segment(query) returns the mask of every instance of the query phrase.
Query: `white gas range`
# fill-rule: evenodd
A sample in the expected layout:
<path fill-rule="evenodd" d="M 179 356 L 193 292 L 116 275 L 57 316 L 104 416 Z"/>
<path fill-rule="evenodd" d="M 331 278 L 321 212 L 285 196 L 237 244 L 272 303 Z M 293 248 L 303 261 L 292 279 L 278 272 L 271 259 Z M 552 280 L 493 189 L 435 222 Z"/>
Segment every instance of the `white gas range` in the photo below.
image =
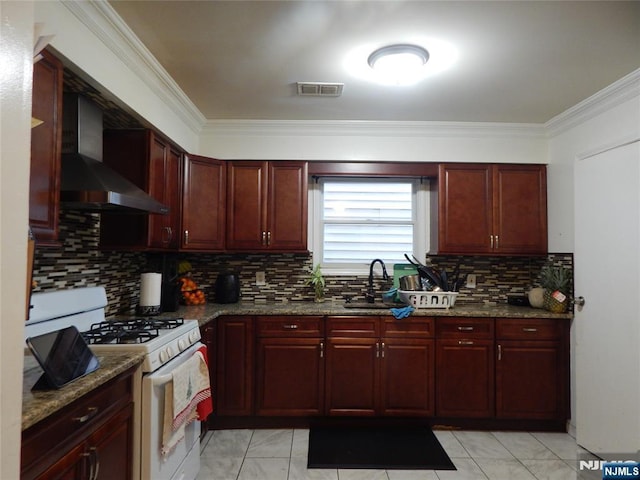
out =
<path fill-rule="evenodd" d="M 32 308 L 25 329 L 25 339 L 74 325 L 82 333 L 90 347 L 97 356 L 110 351 L 144 353 L 144 360 L 134 380 L 134 427 L 133 478 L 145 480 L 184 480 L 195 479 L 199 470 L 200 422 L 195 421 L 186 426 L 184 438 L 167 454 L 163 455 L 161 442 L 164 414 L 164 385 L 172 379 L 172 371 L 182 364 L 203 347 L 197 320 L 179 318 L 141 317 L 105 319 L 106 293 L 102 286 L 32 294 L 31 301 Z"/>

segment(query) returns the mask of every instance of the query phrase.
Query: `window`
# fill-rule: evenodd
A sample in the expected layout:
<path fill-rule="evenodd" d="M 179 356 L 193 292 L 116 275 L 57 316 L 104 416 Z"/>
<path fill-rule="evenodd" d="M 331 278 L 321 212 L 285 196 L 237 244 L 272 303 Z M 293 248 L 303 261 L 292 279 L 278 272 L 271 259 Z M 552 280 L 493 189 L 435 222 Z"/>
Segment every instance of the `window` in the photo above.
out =
<path fill-rule="evenodd" d="M 313 197 L 310 203 L 313 207 L 311 231 L 315 263 L 322 263 L 324 273 L 337 274 L 352 274 L 365 272 L 373 259 L 380 258 L 389 266 L 398 263 L 407 263 L 404 254 L 414 254 L 419 258 L 423 257 L 426 250 L 426 226 L 428 217 L 426 213 L 427 187 L 418 179 L 340 178 L 321 178 L 312 187 Z"/>

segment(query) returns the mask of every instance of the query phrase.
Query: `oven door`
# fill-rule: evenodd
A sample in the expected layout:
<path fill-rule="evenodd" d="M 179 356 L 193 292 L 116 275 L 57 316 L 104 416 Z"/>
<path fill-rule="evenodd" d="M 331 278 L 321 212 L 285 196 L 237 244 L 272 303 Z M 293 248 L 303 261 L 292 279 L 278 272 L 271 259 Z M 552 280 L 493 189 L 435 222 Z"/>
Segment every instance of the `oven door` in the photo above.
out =
<path fill-rule="evenodd" d="M 142 389 L 141 448 L 141 480 L 193 480 L 197 477 L 200 466 L 200 421 L 194 421 L 185 427 L 185 436 L 166 457 L 162 455 L 162 443 L 165 385 L 173 370 L 191 357 L 204 344 L 196 343 L 154 372 L 144 375 L 142 381 Z"/>

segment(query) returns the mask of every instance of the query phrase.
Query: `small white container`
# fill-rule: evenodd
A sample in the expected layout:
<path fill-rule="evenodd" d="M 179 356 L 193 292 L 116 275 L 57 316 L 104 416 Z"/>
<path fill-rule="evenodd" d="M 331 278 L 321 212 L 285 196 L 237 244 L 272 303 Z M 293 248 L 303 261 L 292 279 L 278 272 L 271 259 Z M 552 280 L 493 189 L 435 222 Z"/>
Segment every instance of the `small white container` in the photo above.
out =
<path fill-rule="evenodd" d="M 441 292 L 419 291 L 410 291 L 398 290 L 401 301 L 417 309 L 440 308 L 448 309 L 454 306 L 458 292 Z"/>

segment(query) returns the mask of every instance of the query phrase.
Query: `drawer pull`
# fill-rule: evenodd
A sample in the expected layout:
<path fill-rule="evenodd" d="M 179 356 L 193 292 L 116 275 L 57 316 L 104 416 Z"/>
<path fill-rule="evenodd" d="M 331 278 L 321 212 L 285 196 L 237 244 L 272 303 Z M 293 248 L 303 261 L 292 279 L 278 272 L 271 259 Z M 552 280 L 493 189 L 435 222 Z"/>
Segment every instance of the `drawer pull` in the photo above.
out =
<path fill-rule="evenodd" d="M 538 329 L 536 328 L 527 327 L 523 327 L 523 332 L 534 333 L 538 331 Z"/>
<path fill-rule="evenodd" d="M 459 326 L 457 327 L 459 331 L 473 331 L 474 329 L 474 327 L 472 326 Z"/>
<path fill-rule="evenodd" d="M 80 423 L 84 423 L 93 417 L 98 413 L 98 408 L 96 407 L 89 407 L 86 414 L 81 417 L 74 417 L 73 420 Z"/>
<path fill-rule="evenodd" d="M 460 345 L 473 345 L 474 343 L 473 341 L 469 340 L 459 340 L 458 343 Z"/>
<path fill-rule="evenodd" d="M 291 330 L 295 330 L 299 327 L 298 326 L 297 324 L 284 324 L 283 327 L 284 329 Z"/>
<path fill-rule="evenodd" d="M 320 358 L 323 358 L 324 356 L 324 342 L 320 342 Z"/>
<path fill-rule="evenodd" d="M 499 343 L 498 348 L 498 360 L 500 361 L 502 358 L 502 347 Z"/>

